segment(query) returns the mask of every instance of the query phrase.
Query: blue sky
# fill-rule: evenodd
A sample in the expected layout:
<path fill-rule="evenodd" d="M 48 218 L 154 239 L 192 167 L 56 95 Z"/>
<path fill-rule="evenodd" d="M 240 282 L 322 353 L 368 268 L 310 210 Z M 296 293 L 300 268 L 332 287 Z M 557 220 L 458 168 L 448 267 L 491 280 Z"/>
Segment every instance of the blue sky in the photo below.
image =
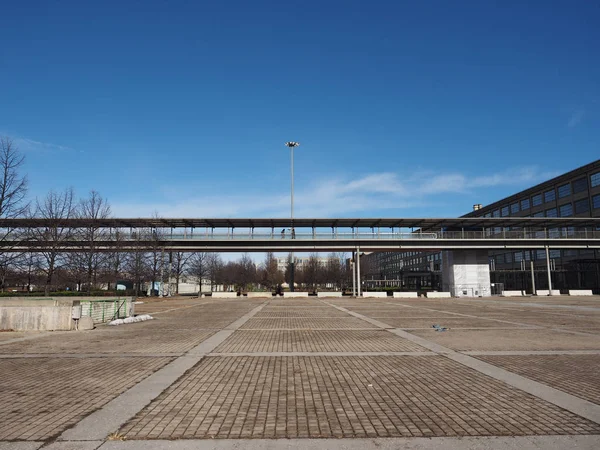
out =
<path fill-rule="evenodd" d="M 0 32 L 0 134 L 11 136 L 26 155 L 31 197 L 42 196 L 49 190 L 73 186 L 81 197 L 93 188 L 109 199 L 115 215 L 130 216 L 203 217 L 287 216 L 289 212 L 289 151 L 283 143 L 292 139 L 302 143 L 295 156 L 297 217 L 417 217 L 456 216 L 468 212 L 474 202 L 486 204 L 600 157 L 600 5 L 589 1 L 505 2 L 390 1 L 218 2 L 139 2 L 22 1 L 3 4 Z"/>

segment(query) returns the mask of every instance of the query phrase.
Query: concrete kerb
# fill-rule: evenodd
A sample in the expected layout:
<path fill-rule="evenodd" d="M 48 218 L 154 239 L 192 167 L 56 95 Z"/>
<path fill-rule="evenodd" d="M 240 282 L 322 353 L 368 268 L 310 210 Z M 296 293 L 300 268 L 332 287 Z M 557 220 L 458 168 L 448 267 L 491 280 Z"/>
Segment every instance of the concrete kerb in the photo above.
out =
<path fill-rule="evenodd" d="M 320 450 L 324 448 L 334 450 L 395 450 L 399 449 L 416 450 L 437 450 L 441 449 L 456 450 L 561 450 L 566 448 L 589 449 L 597 448 L 600 444 L 600 436 L 521 436 L 519 437 L 444 437 L 422 438 L 376 438 L 312 439 L 287 439 L 185 440 L 167 441 L 163 440 L 151 441 L 108 441 L 101 446 L 99 450 L 241 450 Z"/>
<path fill-rule="evenodd" d="M 170 386 L 186 372 L 194 366 L 232 334 L 239 327 L 263 308 L 267 303 L 263 303 L 231 324 L 227 328 L 220 331 L 186 353 L 134 386 L 79 422 L 72 428 L 62 433 L 58 441 L 90 441 L 103 440 L 112 432 L 118 430 L 120 426 L 132 417 Z"/>

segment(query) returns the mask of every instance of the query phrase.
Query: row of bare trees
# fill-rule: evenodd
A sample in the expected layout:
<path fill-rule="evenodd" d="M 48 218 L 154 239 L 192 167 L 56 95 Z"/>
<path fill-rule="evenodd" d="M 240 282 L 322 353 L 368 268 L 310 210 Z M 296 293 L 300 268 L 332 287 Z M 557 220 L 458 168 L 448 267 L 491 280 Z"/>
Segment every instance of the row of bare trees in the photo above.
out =
<path fill-rule="evenodd" d="M 273 253 L 267 253 L 264 263 L 256 264 L 246 253 L 235 261 L 224 261 L 218 253 L 187 253 L 181 252 L 165 253 L 160 243 L 165 236 L 161 229 L 138 229 L 134 236 L 151 244 L 140 251 L 122 251 L 120 244 L 126 238 L 123 230 L 100 227 L 93 221 L 83 228 L 65 227 L 65 219 L 102 219 L 111 217 L 111 209 L 107 200 L 93 189 L 86 197 L 77 198 L 73 188 L 67 188 L 62 191 L 51 190 L 46 196 L 27 201 L 27 177 L 21 174 L 24 157 L 9 138 L 0 137 L 0 218 L 44 218 L 44 227 L 19 229 L 0 228 L 0 240 L 3 244 L 0 254 L 0 287 L 3 292 L 9 287 L 19 287 L 23 290 L 43 290 L 46 296 L 53 291 L 67 289 L 90 293 L 99 289 L 114 290 L 119 281 L 126 281 L 137 294 L 142 293 L 149 283 L 151 293 L 158 282 L 174 284 L 177 294 L 182 277 L 189 278 L 201 288 L 202 280 L 213 286 L 237 290 L 276 289 L 289 279 L 289 268 L 282 272 Z M 325 287 L 339 289 L 347 286 L 349 275 L 344 254 L 330 254 L 326 264 L 316 254 L 311 256 L 306 264 L 296 270 L 295 281 L 298 285 L 313 289 Z M 12 250 L 10 244 L 21 239 L 44 243 L 43 252 L 23 253 Z M 64 243 L 69 241 L 85 242 L 85 247 L 73 252 L 64 252 Z"/>

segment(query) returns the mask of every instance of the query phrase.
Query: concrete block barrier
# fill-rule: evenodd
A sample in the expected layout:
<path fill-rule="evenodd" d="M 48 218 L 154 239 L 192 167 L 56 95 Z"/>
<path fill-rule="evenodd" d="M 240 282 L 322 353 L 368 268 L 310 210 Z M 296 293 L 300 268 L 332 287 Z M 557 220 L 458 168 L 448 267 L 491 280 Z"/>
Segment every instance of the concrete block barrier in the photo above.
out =
<path fill-rule="evenodd" d="M 319 292 L 317 293 L 317 297 L 323 298 L 326 297 L 342 297 L 342 292 L 340 291 L 334 291 L 332 292 Z"/>
<path fill-rule="evenodd" d="M 237 297 L 237 292 L 213 292 L 212 295 L 213 298 L 232 298 Z"/>
<path fill-rule="evenodd" d="M 522 291 L 513 290 L 515 291 L 502 291 L 501 296 L 506 297 L 514 297 L 523 296 L 525 295 L 524 291 L 520 290 Z"/>
<path fill-rule="evenodd" d="M 427 298 L 451 298 L 451 293 L 449 292 L 427 292 L 426 294 Z"/>
<path fill-rule="evenodd" d="M 362 296 L 368 298 L 376 298 L 387 297 L 387 292 L 371 291 L 364 291 L 366 292 L 362 292 Z"/>
<path fill-rule="evenodd" d="M 538 295 L 536 296 L 546 296 L 550 295 L 550 291 L 548 290 L 537 290 L 536 294 Z M 552 293 L 553 296 L 557 296 L 561 295 L 560 292 L 560 290 L 554 290 L 553 288 Z"/>
<path fill-rule="evenodd" d="M 418 297 L 418 293 L 416 292 L 393 292 L 393 297 L 396 298 L 416 298 Z"/>
<path fill-rule="evenodd" d="M 283 295 L 284 298 L 292 298 L 307 297 L 309 296 L 309 292 L 284 292 Z"/>
<path fill-rule="evenodd" d="M 592 290 L 569 290 L 568 293 L 571 296 L 592 296 L 593 294 Z"/>
<path fill-rule="evenodd" d="M 248 298 L 263 298 L 268 297 L 268 298 L 272 297 L 272 293 L 270 292 L 248 292 L 247 295 Z"/>

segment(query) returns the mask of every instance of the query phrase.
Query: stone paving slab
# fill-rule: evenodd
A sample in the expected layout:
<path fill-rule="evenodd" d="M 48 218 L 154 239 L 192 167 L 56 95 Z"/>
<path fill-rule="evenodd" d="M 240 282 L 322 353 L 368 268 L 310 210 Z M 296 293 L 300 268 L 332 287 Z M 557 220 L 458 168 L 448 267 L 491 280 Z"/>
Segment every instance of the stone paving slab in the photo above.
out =
<path fill-rule="evenodd" d="M 587 349 L 600 350 L 600 336 L 589 335 L 585 336 L 559 332 L 547 329 L 519 329 L 503 330 L 489 329 L 487 330 L 452 330 L 445 332 L 437 332 L 433 330 L 415 330 L 411 333 L 452 349 L 461 351 L 466 350 L 583 350 Z"/>
<path fill-rule="evenodd" d="M 350 317 L 346 317 L 338 318 L 254 318 L 245 323 L 241 329 L 256 329 L 260 330 L 281 329 L 310 329 L 314 330 L 323 329 L 357 329 L 374 328 L 370 324 L 360 319 Z"/>
<path fill-rule="evenodd" d="M 478 318 L 468 318 L 453 316 L 455 317 L 421 318 L 399 318 L 395 317 L 381 318 L 381 320 L 388 324 L 398 328 L 413 329 L 430 329 L 435 324 L 452 329 L 475 328 L 526 328 L 526 325 L 521 325 L 510 323 L 503 321 Z"/>
<path fill-rule="evenodd" d="M 600 434 L 600 426 L 558 407 L 440 356 L 421 357 L 258 357 L 206 358 L 121 428 L 120 433 L 131 439 L 231 438 L 360 437 L 429 436 L 491 436 L 561 434 Z"/>
<path fill-rule="evenodd" d="M 431 317 L 456 317 L 456 315 L 442 311 L 432 311 L 424 309 L 410 308 L 397 308 L 393 309 L 385 308 L 376 308 L 362 309 L 346 308 L 350 311 L 358 313 L 366 316 L 375 318 L 392 317 L 403 317 L 407 318 L 418 317 L 426 318 Z"/>
<path fill-rule="evenodd" d="M 545 384 L 568 393 L 600 405 L 600 354 L 594 355 L 562 355 L 492 356 L 488 355 L 476 356 L 477 358 L 510 371 Z"/>
<path fill-rule="evenodd" d="M 147 327 L 137 327 L 143 324 L 129 324 L 118 327 L 109 327 L 105 326 L 101 329 L 63 334 L 40 339 L 28 340 L 0 346 L 0 354 L 12 354 L 17 353 L 26 354 L 79 353 L 105 353 L 109 354 L 130 353 L 151 354 L 181 352 L 187 351 L 214 334 L 217 330 L 171 330 L 167 333 L 161 333 L 158 339 L 157 331 Z"/>
<path fill-rule="evenodd" d="M 337 317 L 348 318 L 347 314 L 341 311 L 331 308 L 285 308 L 278 307 L 274 308 L 266 308 L 254 317 L 259 318 L 299 318 L 303 317 L 320 318 Z"/>
<path fill-rule="evenodd" d="M 241 330 L 236 332 L 218 347 L 214 349 L 216 353 L 244 353 L 267 352 L 305 352 L 309 351 L 316 352 L 382 352 L 427 351 L 422 347 L 383 330 L 285 330 L 251 331 Z"/>
<path fill-rule="evenodd" d="M 534 316 L 524 317 L 521 316 L 514 319 L 522 323 L 552 328 L 589 328 L 600 329 L 600 316 L 596 318 L 591 317 L 569 316 L 563 315 L 543 316 L 538 315 Z"/>
<path fill-rule="evenodd" d="M 73 359 L 65 360 L 49 358 L 21 359 L 0 359 L 0 436 L 0 440 L 44 440 L 56 435 L 88 414 L 170 362 L 172 358 L 115 358 L 102 359 Z"/>

